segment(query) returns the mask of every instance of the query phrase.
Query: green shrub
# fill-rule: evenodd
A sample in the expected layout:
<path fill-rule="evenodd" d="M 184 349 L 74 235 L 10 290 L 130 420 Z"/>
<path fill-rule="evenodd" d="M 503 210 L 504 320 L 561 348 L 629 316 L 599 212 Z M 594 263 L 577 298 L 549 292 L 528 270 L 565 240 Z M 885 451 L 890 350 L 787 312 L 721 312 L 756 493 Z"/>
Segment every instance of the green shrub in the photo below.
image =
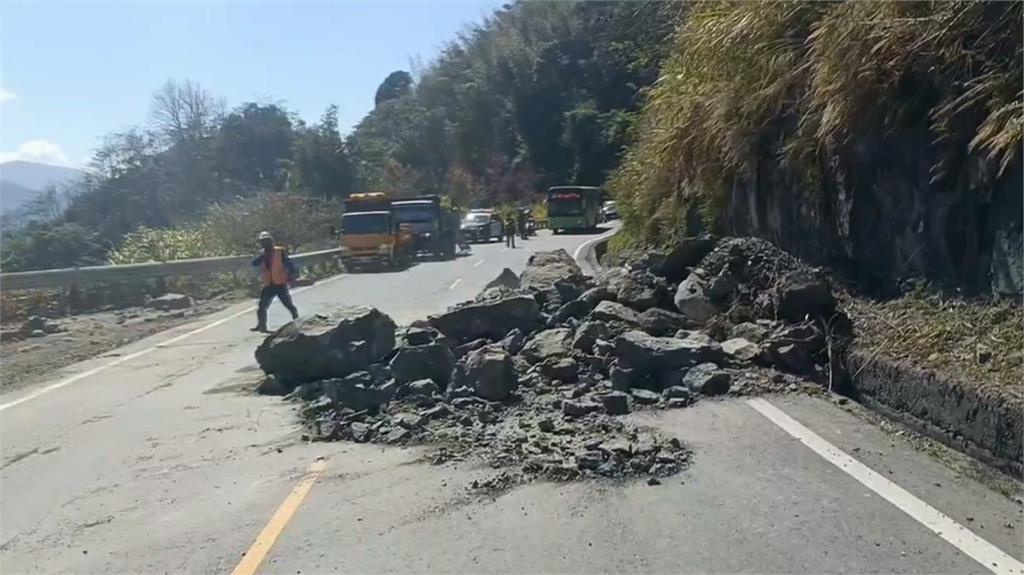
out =
<path fill-rule="evenodd" d="M 1003 171 L 1020 155 L 1024 117 L 1022 99 L 1022 4 L 982 2 L 716 2 L 695 3 L 677 34 L 674 45 L 635 125 L 637 139 L 608 185 L 619 200 L 626 233 L 646 243 L 660 243 L 691 228 L 716 225 L 738 177 L 756 182 L 758 161 L 767 158 L 793 168 L 807 191 L 820 190 L 821 167 L 852 142 L 875 142 L 900 125 L 924 123 L 930 131 L 938 160 L 931 170 L 937 178 L 968 153 L 979 153 Z"/>
<path fill-rule="evenodd" d="M 111 264 L 121 264 L 247 254 L 255 251 L 257 235 L 262 231 L 268 231 L 274 236 L 276 244 L 288 247 L 293 252 L 330 241 L 332 230 L 340 220 L 342 208 L 340 202 L 294 194 L 268 194 L 254 198 L 241 199 L 231 203 L 212 205 L 200 222 L 187 227 L 163 229 L 141 228 L 125 236 L 120 246 L 109 255 Z"/>

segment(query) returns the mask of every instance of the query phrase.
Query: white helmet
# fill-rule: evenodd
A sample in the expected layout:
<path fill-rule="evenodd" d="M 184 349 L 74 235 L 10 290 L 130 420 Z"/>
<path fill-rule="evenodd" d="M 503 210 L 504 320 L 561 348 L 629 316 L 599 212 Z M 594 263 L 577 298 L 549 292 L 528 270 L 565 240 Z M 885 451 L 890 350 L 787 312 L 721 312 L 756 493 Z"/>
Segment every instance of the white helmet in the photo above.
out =
<path fill-rule="evenodd" d="M 271 240 L 273 239 L 271 235 L 268 231 L 263 231 L 259 233 L 258 238 L 259 241 L 266 240 Z"/>

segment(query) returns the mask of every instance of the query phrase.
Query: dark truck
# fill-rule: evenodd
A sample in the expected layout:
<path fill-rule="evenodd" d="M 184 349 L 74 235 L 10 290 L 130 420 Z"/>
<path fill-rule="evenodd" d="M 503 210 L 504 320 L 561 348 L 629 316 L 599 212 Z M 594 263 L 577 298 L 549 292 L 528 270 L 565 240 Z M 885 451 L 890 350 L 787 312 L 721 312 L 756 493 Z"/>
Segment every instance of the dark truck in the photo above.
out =
<path fill-rule="evenodd" d="M 407 226 L 413 234 L 413 252 L 419 254 L 426 253 L 438 258 L 449 258 L 455 256 L 457 234 L 459 223 L 456 212 L 442 206 L 440 197 L 435 195 L 426 195 L 410 199 L 393 201 L 391 205 L 396 221 Z"/>

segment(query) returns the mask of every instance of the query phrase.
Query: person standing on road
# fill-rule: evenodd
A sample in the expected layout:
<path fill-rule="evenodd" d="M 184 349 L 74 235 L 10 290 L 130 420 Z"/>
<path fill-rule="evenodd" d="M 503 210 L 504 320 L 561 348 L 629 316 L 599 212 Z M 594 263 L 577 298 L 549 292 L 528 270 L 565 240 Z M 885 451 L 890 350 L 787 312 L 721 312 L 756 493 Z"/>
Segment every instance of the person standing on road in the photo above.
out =
<path fill-rule="evenodd" d="M 289 285 L 296 275 L 295 267 L 284 248 L 274 245 L 274 240 L 269 232 L 263 230 L 257 238 L 262 251 L 252 262 L 253 267 L 260 267 L 263 286 L 260 296 L 257 312 L 258 324 L 252 331 L 267 332 L 267 310 L 274 297 L 278 298 L 291 314 L 293 319 L 297 319 L 299 314 L 292 301 L 289 289 Z"/>
<path fill-rule="evenodd" d="M 515 238 L 517 231 L 515 210 L 509 210 L 504 219 L 504 228 L 506 243 L 506 247 L 515 248 Z"/>

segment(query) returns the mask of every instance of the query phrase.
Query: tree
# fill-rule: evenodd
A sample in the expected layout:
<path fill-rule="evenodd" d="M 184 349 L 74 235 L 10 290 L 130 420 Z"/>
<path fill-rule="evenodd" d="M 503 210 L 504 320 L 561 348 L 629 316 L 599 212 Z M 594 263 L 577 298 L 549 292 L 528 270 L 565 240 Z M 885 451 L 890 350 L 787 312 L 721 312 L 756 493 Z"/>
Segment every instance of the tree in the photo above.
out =
<path fill-rule="evenodd" d="M 101 264 L 104 260 L 106 251 L 101 240 L 94 231 L 74 223 L 62 223 L 48 226 L 36 226 L 14 236 L 5 237 L 0 244 L 2 251 L 2 268 L 6 271 L 21 271 L 37 269 L 56 268 Z"/>
<path fill-rule="evenodd" d="M 413 80 L 411 76 L 408 72 L 399 70 L 390 73 L 380 85 L 377 90 L 375 96 L 375 107 L 384 102 L 412 94 Z"/>
<path fill-rule="evenodd" d="M 217 127 L 224 112 L 224 102 L 213 96 L 198 84 L 186 79 L 182 84 L 169 80 L 154 94 L 151 111 L 151 122 L 165 144 L 172 145 L 187 141 L 193 141 L 209 137 Z"/>
<path fill-rule="evenodd" d="M 154 133 L 136 128 L 132 128 L 126 131 L 111 133 L 104 137 L 102 145 L 95 153 L 90 163 L 92 175 L 91 180 L 116 178 L 129 170 L 141 168 L 145 160 L 158 152 L 157 138 Z"/>
<path fill-rule="evenodd" d="M 347 197 L 353 190 L 353 168 L 345 145 L 341 138 L 338 123 L 338 107 L 332 103 L 326 110 L 317 125 L 310 127 L 300 126 L 296 129 L 291 166 L 288 175 L 288 188 L 294 191 L 304 191 L 316 196 L 325 197 Z"/>
<path fill-rule="evenodd" d="M 281 191 L 286 183 L 288 163 L 291 157 L 294 134 L 292 123 L 286 110 L 275 104 L 247 103 L 228 115 L 224 120 L 218 135 L 216 155 L 225 174 L 242 185 L 261 190 Z"/>

